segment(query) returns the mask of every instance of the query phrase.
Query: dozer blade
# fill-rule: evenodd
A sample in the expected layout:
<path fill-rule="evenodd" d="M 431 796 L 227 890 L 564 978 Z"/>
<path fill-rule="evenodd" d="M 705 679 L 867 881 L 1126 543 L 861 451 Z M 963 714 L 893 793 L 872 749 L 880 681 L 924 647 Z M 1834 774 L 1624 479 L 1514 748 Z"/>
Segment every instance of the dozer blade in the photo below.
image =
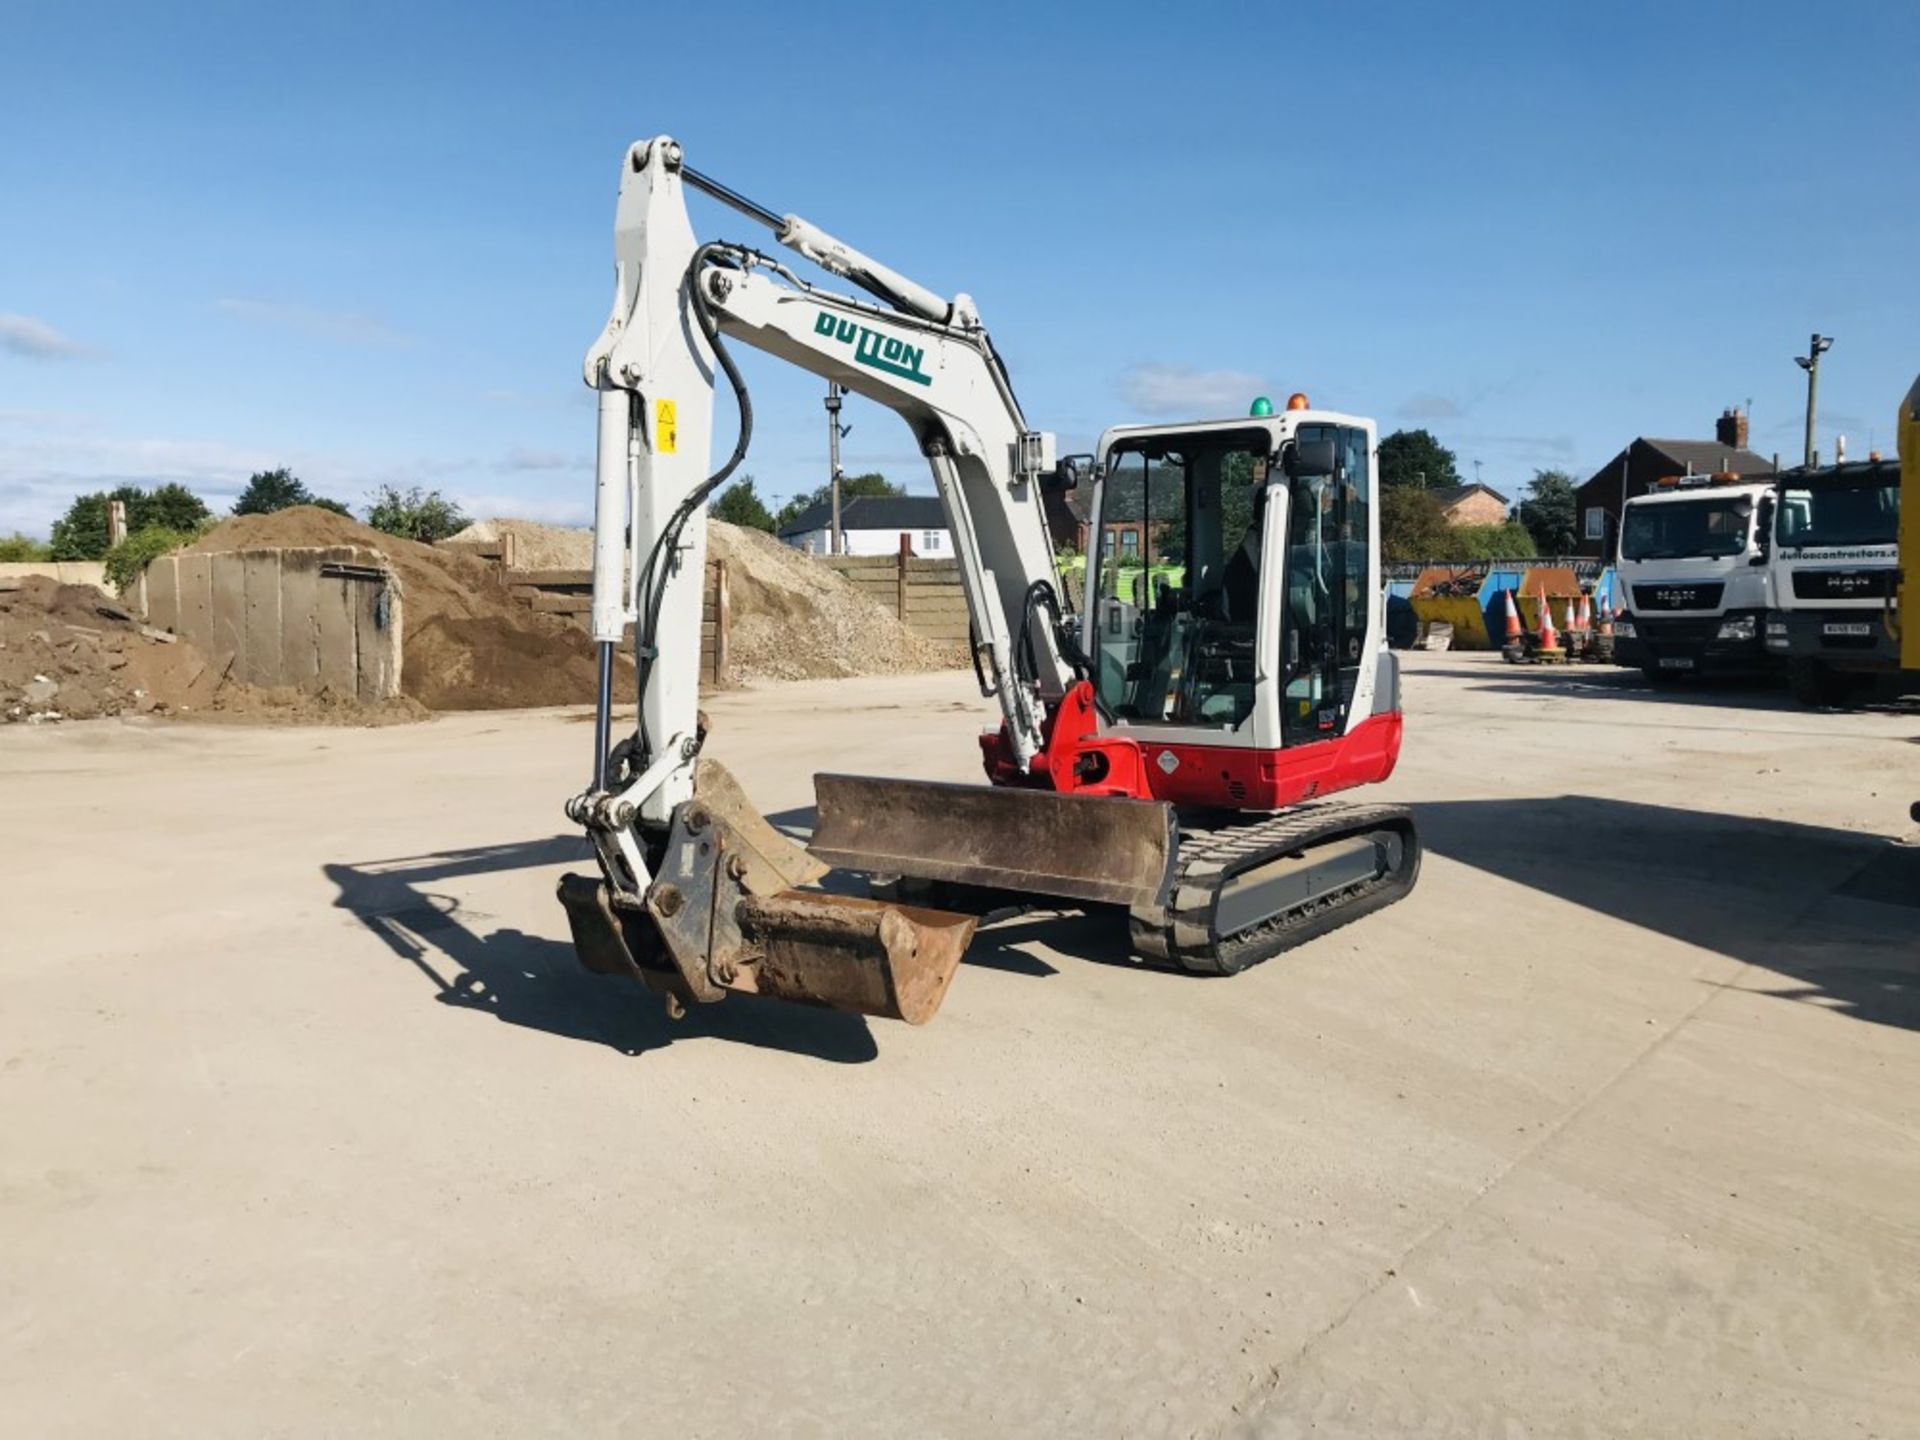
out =
<path fill-rule="evenodd" d="M 976 927 L 973 916 L 823 893 L 790 891 L 774 897 L 744 899 L 736 909 L 741 935 L 757 962 L 741 969 L 731 988 L 921 1025 L 937 1012 Z"/>
<path fill-rule="evenodd" d="M 1119 798 L 1064 795 L 1056 792 L 828 774 L 815 776 L 817 823 L 808 849 L 817 858 L 844 869 L 1131 906 L 1157 904 L 1164 898 L 1177 848 L 1173 808 L 1163 803 Z"/>

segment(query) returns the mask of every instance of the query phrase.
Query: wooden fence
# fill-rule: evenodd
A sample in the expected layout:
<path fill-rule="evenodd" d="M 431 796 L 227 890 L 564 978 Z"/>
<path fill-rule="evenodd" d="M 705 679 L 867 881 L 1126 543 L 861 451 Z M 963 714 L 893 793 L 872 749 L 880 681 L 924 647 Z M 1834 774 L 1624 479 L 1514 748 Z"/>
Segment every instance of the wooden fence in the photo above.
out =
<path fill-rule="evenodd" d="M 965 645 L 969 637 L 969 620 L 956 560 L 919 559 L 904 552 L 896 555 L 815 557 L 839 572 L 858 589 L 925 638 Z"/>

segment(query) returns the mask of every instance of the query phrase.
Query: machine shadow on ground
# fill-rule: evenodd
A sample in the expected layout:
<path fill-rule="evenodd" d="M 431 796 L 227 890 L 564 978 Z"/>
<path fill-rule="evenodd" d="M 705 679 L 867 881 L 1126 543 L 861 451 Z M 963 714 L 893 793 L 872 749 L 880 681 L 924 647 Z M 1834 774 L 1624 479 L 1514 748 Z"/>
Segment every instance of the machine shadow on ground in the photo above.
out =
<path fill-rule="evenodd" d="M 1734 982 L 1750 992 L 1817 1005 L 1877 1024 L 1920 1030 L 1920 847 L 1853 831 L 1577 795 L 1553 798 L 1423 803 L 1414 808 L 1429 851 L 1654 931 L 1788 977 L 1793 985 Z"/>
<path fill-rule="evenodd" d="M 1638 671 L 1608 666 L 1566 665 L 1562 666 L 1507 665 L 1468 686 L 1479 693 L 1564 696 L 1571 699 L 1646 702 L 1797 715 L 1832 713 L 1807 707 L 1786 690 L 1782 681 L 1760 677 L 1689 677 L 1670 684 L 1653 684 Z M 1920 696 L 1866 698 L 1855 708 L 1858 712 L 1920 717 Z"/>
<path fill-rule="evenodd" d="M 634 1057 L 679 1041 L 709 1039 L 748 1044 L 838 1063 L 861 1063 L 877 1057 L 877 1045 L 864 1017 L 736 995 L 716 1004 L 693 1006 L 681 1021 L 668 1018 L 661 998 L 635 982 L 585 971 L 576 959 L 558 901 L 551 902 L 554 939 L 503 926 L 482 933 L 458 899 L 437 887 L 474 875 L 576 863 L 589 870 L 594 862 L 581 835 L 559 835 L 542 840 L 367 862 L 327 864 L 322 870 L 339 890 L 335 905 L 348 911 L 434 985 L 436 1002 L 573 1040 L 597 1043 Z"/>
<path fill-rule="evenodd" d="M 1653 684 L 1640 671 L 1607 665 L 1504 665 L 1490 669 L 1469 686 L 1477 692 L 1498 694 L 1565 695 L 1571 698 L 1667 703 L 1764 712 L 1804 713 L 1804 708 L 1785 689 L 1783 683 L 1761 677 L 1726 676 L 1692 677 L 1669 684 Z"/>

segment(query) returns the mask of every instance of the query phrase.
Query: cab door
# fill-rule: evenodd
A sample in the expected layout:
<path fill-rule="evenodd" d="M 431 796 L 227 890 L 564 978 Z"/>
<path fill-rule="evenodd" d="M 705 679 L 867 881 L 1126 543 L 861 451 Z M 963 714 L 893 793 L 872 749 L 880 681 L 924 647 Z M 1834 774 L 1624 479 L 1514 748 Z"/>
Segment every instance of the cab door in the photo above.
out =
<path fill-rule="evenodd" d="M 1287 477 L 1290 501 L 1286 508 L 1285 587 L 1279 627 L 1282 742 L 1290 747 L 1337 737 L 1346 731 L 1351 710 L 1362 693 L 1374 583 L 1368 498 L 1372 488 L 1369 434 L 1363 427 L 1309 423 L 1295 433 L 1297 455 L 1330 456 L 1330 464 L 1303 464 Z"/>

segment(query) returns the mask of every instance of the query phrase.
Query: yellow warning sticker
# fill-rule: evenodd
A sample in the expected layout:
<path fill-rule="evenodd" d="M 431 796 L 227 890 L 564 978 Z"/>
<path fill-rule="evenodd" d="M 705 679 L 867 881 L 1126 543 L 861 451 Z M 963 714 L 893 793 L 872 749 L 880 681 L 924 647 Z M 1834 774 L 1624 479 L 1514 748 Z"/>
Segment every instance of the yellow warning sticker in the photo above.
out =
<path fill-rule="evenodd" d="M 675 453 L 677 444 L 677 409 L 675 400 L 661 399 L 655 402 L 656 420 L 656 452 L 666 454 Z"/>

